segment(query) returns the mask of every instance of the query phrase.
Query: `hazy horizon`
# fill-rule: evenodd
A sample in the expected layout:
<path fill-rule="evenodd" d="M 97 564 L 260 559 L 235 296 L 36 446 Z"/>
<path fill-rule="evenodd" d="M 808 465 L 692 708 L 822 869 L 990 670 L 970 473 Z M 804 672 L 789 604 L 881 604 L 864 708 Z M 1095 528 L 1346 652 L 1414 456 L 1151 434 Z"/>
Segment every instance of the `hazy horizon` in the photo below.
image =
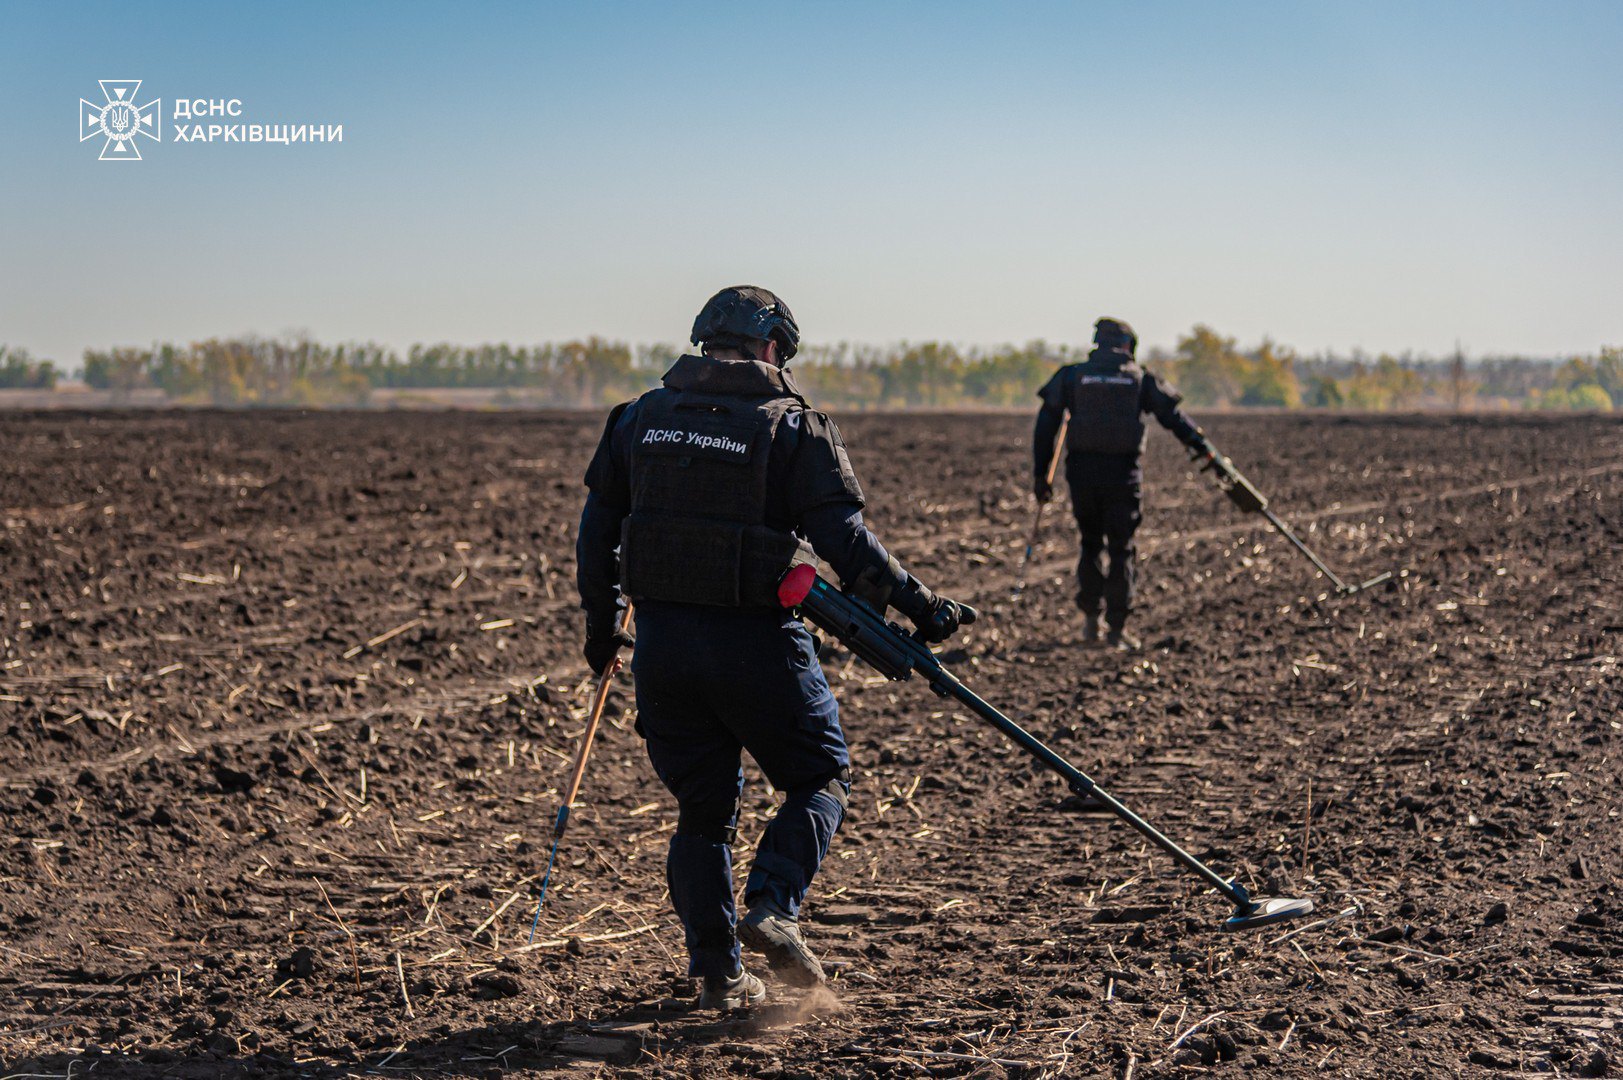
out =
<path fill-rule="evenodd" d="M 412 347 L 435 348 L 446 347 L 454 350 L 509 347 L 515 350 L 548 348 L 591 339 L 629 348 L 636 357 L 648 352 L 675 359 L 678 355 L 699 351 L 687 343 L 621 340 L 602 334 L 589 334 L 567 340 L 524 342 L 475 341 L 471 342 L 410 342 L 398 347 L 373 340 L 324 341 L 296 330 L 282 334 L 261 335 L 255 334 L 228 335 L 215 340 L 277 342 L 290 345 L 304 339 L 326 348 L 383 345 L 403 359 Z M 838 363 L 853 359 L 859 350 L 880 362 L 891 362 L 909 346 L 948 345 L 965 357 L 983 356 L 1040 345 L 1053 352 L 1057 360 L 1062 349 L 1091 350 L 1091 342 L 1064 342 L 1039 339 L 1023 342 L 962 343 L 920 339 L 885 342 L 814 342 L 792 362 L 792 367 L 825 362 L 813 350 L 823 347 L 848 353 L 831 359 Z M 1424 354 L 1409 350 L 1376 354 L 1356 347 L 1343 353 L 1332 350 L 1309 351 L 1296 349 L 1290 343 L 1264 339 L 1288 351 L 1292 359 L 1309 364 L 1373 363 L 1385 354 L 1407 365 L 1446 365 L 1456 359 L 1454 350 L 1436 354 Z M 1477 354 L 1461 348 L 1459 356 L 1468 367 L 1511 362 L 1558 365 L 1576 357 L 1594 357 L 1596 349 L 1584 354 Z M 121 342 L 109 347 L 148 350 L 168 345 L 185 348 L 202 343 L 203 339 L 173 339 L 165 341 Z M 29 349 L 34 360 L 54 360 L 61 375 L 74 380 L 83 374 L 83 356 L 68 364 Z M 1174 359 L 1177 354 L 1172 345 L 1141 345 L 1137 354 L 1140 360 Z M 1235 342 L 1239 352 L 1252 352 L 1265 340 Z M 27 348 L 27 343 L 0 341 L 0 345 Z"/>

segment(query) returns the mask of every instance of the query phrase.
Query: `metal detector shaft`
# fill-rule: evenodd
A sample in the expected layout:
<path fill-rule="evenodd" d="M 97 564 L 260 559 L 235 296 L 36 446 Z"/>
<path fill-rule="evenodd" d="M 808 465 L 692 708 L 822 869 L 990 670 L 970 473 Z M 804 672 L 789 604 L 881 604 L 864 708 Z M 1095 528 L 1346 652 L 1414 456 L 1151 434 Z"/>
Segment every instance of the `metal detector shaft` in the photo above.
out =
<path fill-rule="evenodd" d="M 1350 588 L 1279 518 L 1269 509 L 1265 507 L 1260 511 L 1274 528 L 1289 541 L 1305 556 L 1332 582 L 1338 592 L 1345 593 L 1356 590 Z"/>
<path fill-rule="evenodd" d="M 1111 795 L 1040 740 L 978 696 L 942 666 L 928 645 L 891 623 L 864 602 L 841 591 L 815 573 L 813 566 L 803 565 L 791 570 L 780 587 L 779 598 L 785 607 L 798 607 L 803 616 L 838 640 L 856 656 L 889 678 L 900 681 L 918 672 L 936 693 L 959 701 L 1065 779 L 1072 790 L 1081 796 L 1094 795 L 1098 801 L 1195 875 L 1234 903 L 1238 912 L 1246 915 L 1256 907 L 1246 890 L 1220 876 Z"/>
<path fill-rule="evenodd" d="M 1221 490 L 1243 511 L 1261 514 L 1279 534 L 1283 536 L 1315 566 L 1333 585 L 1339 595 L 1348 596 L 1383 583 L 1393 578 L 1392 572 L 1387 572 L 1361 583 L 1348 585 L 1269 508 L 1267 499 L 1235 466 L 1206 441 L 1203 451 L 1195 448 L 1193 455 L 1202 469 L 1212 471 Z"/>
<path fill-rule="evenodd" d="M 1242 908 L 1250 905 L 1250 897 L 1244 889 L 1223 878 L 1102 788 L 1096 782 L 1018 724 L 969 689 L 946 669 L 938 668 L 925 673 L 930 686 L 936 693 L 959 701 L 1065 779 L 1071 790 L 1079 796 L 1091 796 L 1169 855 L 1185 869 L 1195 874 L 1237 906 Z"/>

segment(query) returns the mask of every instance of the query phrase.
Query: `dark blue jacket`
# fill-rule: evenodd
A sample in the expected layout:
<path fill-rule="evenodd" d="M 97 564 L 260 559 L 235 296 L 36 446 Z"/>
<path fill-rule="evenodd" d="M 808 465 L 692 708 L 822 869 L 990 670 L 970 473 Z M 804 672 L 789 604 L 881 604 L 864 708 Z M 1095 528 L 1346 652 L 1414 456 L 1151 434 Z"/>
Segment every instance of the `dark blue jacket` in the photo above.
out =
<path fill-rule="evenodd" d="M 1033 439 L 1034 475 L 1039 480 L 1045 478 L 1052 455 L 1056 452 L 1055 441 L 1071 397 L 1071 380 L 1090 367 L 1115 370 L 1133 357 L 1120 350 L 1095 349 L 1085 363 L 1062 366 L 1038 393 L 1043 403 L 1037 417 Z M 1068 480 L 1074 484 L 1108 486 L 1142 483 L 1142 471 L 1139 454 L 1072 453 L 1067 456 L 1066 469 Z M 1181 396 L 1146 369 L 1143 374 L 1139 412 L 1154 415 L 1158 422 L 1187 446 L 1199 430 L 1178 407 Z"/>
<path fill-rule="evenodd" d="M 767 524 L 802 535 L 843 584 L 866 576 L 886 590 L 901 594 L 916 586 L 862 522 L 863 497 L 836 426 L 826 414 L 808 409 L 792 411 L 783 418 L 769 451 Z M 622 523 L 630 509 L 631 440 L 638 402 L 633 401 L 614 408 L 585 477 L 588 494 L 577 537 L 577 583 L 584 610 L 603 613 L 624 606 L 619 591 L 618 549 Z"/>

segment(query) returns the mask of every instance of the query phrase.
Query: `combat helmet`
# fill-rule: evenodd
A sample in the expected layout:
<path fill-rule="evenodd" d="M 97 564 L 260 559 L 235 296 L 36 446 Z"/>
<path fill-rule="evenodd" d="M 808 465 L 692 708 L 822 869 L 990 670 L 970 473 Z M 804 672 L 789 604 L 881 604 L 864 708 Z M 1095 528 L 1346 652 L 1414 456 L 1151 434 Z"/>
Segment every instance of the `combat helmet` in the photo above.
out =
<path fill-rule="evenodd" d="M 799 329 L 787 305 L 771 291 L 755 286 L 732 286 L 722 290 L 709 299 L 695 319 L 690 338 L 691 344 L 733 345 L 745 340 L 774 340 L 778 342 L 780 363 L 787 363 L 796 353 L 800 336 Z"/>
<path fill-rule="evenodd" d="M 1103 348 L 1124 348 L 1130 353 L 1136 352 L 1137 336 L 1129 324 L 1122 320 L 1110 317 L 1101 317 L 1095 324 L 1094 343 Z"/>

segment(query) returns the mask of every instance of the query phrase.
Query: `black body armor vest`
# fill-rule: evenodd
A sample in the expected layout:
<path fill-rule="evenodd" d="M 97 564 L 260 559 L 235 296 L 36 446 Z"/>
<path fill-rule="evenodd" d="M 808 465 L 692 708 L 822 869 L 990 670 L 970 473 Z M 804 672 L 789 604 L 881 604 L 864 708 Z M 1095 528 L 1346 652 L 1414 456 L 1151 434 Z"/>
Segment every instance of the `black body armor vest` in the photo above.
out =
<path fill-rule="evenodd" d="M 685 356 L 665 376 L 665 386 L 643 395 L 636 406 L 631 453 L 631 507 L 622 527 L 620 560 L 622 591 L 634 601 L 652 600 L 729 607 L 777 608 L 776 590 L 783 573 L 796 562 L 812 560 L 810 549 L 791 532 L 766 523 L 768 469 L 772 442 L 783 416 L 806 405 L 784 373 L 759 362 L 728 362 Z"/>
<path fill-rule="evenodd" d="M 1066 444 L 1071 452 L 1138 455 L 1143 451 L 1146 432 L 1141 410 L 1143 371 L 1131 361 L 1116 367 L 1089 361 L 1077 366 L 1072 376 L 1068 405 L 1070 413 Z"/>

